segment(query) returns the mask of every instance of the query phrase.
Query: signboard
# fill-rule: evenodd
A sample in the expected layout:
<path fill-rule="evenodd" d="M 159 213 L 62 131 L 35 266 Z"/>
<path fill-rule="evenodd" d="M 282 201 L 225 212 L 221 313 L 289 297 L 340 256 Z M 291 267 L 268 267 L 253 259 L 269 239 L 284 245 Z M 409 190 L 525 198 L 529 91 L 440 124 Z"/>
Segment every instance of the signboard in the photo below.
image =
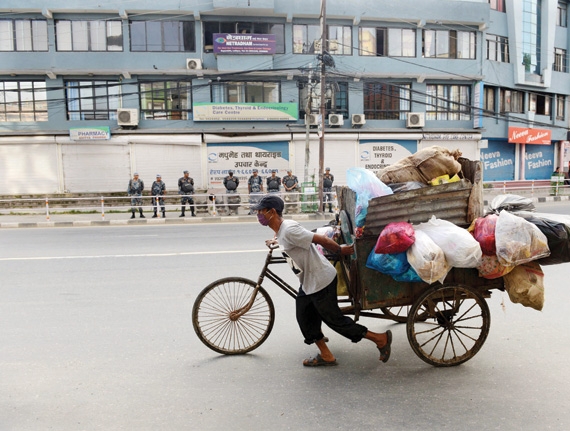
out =
<path fill-rule="evenodd" d="M 485 149 L 481 149 L 480 155 L 480 159 L 483 165 L 483 179 L 486 181 L 505 181 L 514 180 L 515 174 L 515 154 L 516 146 L 511 145 L 504 141 L 490 140 L 489 138 L 488 143 L 488 147 Z"/>
<path fill-rule="evenodd" d="M 473 106 L 474 106 L 473 113 L 473 128 L 483 128 L 483 110 L 484 104 L 483 96 L 484 82 L 477 82 L 474 87 Z"/>
<path fill-rule="evenodd" d="M 298 117 L 298 107 L 297 103 L 212 103 L 198 102 L 193 104 L 193 121 L 297 121 Z"/>
<path fill-rule="evenodd" d="M 393 164 L 406 157 L 411 155 L 417 151 L 417 141 L 413 140 L 361 140 L 359 143 L 359 149 L 360 157 L 359 166 L 372 171 L 376 173 L 382 169 Z"/>
<path fill-rule="evenodd" d="M 289 165 L 289 144 L 285 141 L 275 142 L 237 143 L 212 143 L 207 145 L 208 159 L 208 178 L 210 187 L 223 187 L 223 179 L 227 176 L 230 169 L 234 171 L 234 176 L 238 177 L 240 181 L 239 188 L 247 190 L 247 182 L 254 168 L 258 169 L 258 175 L 263 178 L 264 190 L 266 190 L 266 177 L 270 176 L 273 169 L 278 169 L 277 175 L 281 177 L 285 176 Z"/>
<path fill-rule="evenodd" d="M 508 142 L 511 143 L 529 144 L 542 145 L 551 145 L 551 130 L 545 129 L 524 128 L 514 127 L 508 127 Z"/>
<path fill-rule="evenodd" d="M 111 136 L 110 133 L 110 127 L 106 126 L 99 127 L 79 128 L 70 128 L 70 139 L 75 140 L 109 140 Z"/>
<path fill-rule="evenodd" d="M 552 173 L 555 169 L 553 161 L 554 159 L 554 146 L 542 147 L 536 147 L 526 146 L 525 149 L 524 159 L 525 167 L 525 180 L 540 180 L 549 179 Z"/>
<path fill-rule="evenodd" d="M 276 36 L 273 34 L 250 34 L 216 33 L 213 35 L 214 49 L 214 54 L 275 54 L 276 50 Z"/>

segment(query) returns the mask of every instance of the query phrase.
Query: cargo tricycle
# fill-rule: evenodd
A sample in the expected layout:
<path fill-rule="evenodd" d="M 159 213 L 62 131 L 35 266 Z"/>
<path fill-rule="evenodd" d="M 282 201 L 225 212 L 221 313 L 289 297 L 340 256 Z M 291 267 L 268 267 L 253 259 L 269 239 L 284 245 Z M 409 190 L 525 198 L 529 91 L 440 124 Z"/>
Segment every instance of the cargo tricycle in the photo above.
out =
<path fill-rule="evenodd" d="M 425 222 L 433 215 L 464 227 L 483 214 L 482 201 L 481 163 L 460 158 L 463 179 L 457 182 L 375 198 L 369 201 L 366 223 L 362 236 L 355 238 L 353 224 L 356 194 L 346 186 L 337 188 L 340 211 L 337 218 L 342 234 L 341 242 L 355 245 L 355 254 L 333 262 L 347 286 L 346 292 L 339 296 L 339 306 L 344 313 L 358 319 L 362 317 L 387 319 L 406 324 L 408 341 L 418 357 L 434 366 L 453 366 L 466 362 L 480 350 L 486 339 L 490 328 L 490 312 L 486 300 L 494 289 L 504 290 L 503 278 L 490 280 L 480 277 L 474 268 L 453 268 L 442 283 L 406 282 L 395 281 L 392 277 L 366 267 L 366 260 L 384 226 L 393 221 Z M 200 340 L 211 349 L 219 353 L 230 355 L 247 353 L 259 347 L 268 337 L 274 324 L 275 312 L 273 302 L 264 285 L 267 279 L 295 299 L 298 292 L 273 270 L 273 265 L 286 263 L 286 259 L 278 253 L 276 246 L 268 246 L 268 253 L 257 281 L 236 277 L 223 278 L 212 283 L 199 294 L 194 304 L 192 315 L 194 329 Z"/>

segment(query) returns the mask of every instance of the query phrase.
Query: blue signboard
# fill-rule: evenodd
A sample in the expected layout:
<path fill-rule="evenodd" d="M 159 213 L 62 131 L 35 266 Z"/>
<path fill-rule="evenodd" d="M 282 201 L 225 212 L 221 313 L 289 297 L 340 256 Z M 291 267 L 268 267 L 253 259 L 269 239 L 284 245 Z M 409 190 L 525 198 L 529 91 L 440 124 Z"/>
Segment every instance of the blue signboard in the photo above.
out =
<path fill-rule="evenodd" d="M 483 165 L 483 181 L 509 181 L 515 179 L 515 155 L 516 145 L 508 142 L 505 140 L 494 140 L 488 139 L 488 148 L 482 149 L 480 157 Z"/>
<path fill-rule="evenodd" d="M 552 173 L 555 169 L 554 162 L 554 150 L 555 146 L 554 144 L 548 145 L 527 145 L 525 147 L 525 180 L 539 180 L 550 179 Z"/>

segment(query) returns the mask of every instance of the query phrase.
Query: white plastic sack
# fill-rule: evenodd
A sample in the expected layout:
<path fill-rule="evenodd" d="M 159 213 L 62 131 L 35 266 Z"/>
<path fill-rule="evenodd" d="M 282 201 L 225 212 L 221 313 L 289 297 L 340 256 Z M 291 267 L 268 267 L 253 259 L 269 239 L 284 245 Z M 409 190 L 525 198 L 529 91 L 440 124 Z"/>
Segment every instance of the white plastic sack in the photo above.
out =
<path fill-rule="evenodd" d="M 424 282 L 431 284 L 437 281 L 443 282 L 450 269 L 445 257 L 444 253 L 440 247 L 432 241 L 428 235 L 421 231 L 416 231 L 414 244 L 407 250 L 407 258 L 410 265 Z"/>
<path fill-rule="evenodd" d="M 421 230 L 428 235 L 443 251 L 450 267 L 465 268 L 474 268 L 479 266 L 482 255 L 482 251 L 480 245 L 468 231 L 448 221 L 433 217 L 427 222 L 414 226 L 416 233 Z"/>
<path fill-rule="evenodd" d="M 500 212 L 496 225 L 495 232 L 497 255 L 499 262 L 503 265 L 518 265 L 550 255 L 547 238 L 535 225 L 521 218 L 504 210 Z"/>

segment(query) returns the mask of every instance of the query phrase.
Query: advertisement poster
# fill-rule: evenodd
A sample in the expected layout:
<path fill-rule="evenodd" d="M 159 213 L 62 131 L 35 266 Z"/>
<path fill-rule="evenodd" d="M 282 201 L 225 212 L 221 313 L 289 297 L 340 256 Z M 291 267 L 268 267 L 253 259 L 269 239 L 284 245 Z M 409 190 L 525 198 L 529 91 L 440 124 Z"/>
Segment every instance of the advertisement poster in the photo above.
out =
<path fill-rule="evenodd" d="M 525 180 L 541 180 L 550 179 L 552 173 L 556 168 L 553 163 L 554 157 L 554 149 L 555 145 L 545 146 L 525 145 Z"/>
<path fill-rule="evenodd" d="M 507 181 L 515 179 L 515 154 L 516 146 L 503 140 L 494 140 L 488 139 L 488 148 L 479 150 L 481 151 L 480 155 L 483 166 L 483 181 Z"/>
<path fill-rule="evenodd" d="M 214 54 L 275 54 L 276 50 L 276 36 L 273 34 L 254 34 L 240 33 L 236 34 L 224 33 L 216 33 L 213 35 L 214 39 Z"/>
<path fill-rule="evenodd" d="M 417 140 L 361 140 L 359 143 L 359 166 L 372 171 L 376 173 L 380 170 L 395 163 L 404 158 L 411 155 L 417 151 Z"/>
<path fill-rule="evenodd" d="M 288 141 L 278 142 L 234 143 L 212 143 L 207 145 L 208 157 L 208 179 L 210 187 L 223 188 L 223 180 L 228 174 L 228 170 L 234 170 L 234 175 L 240 179 L 239 190 L 247 192 L 247 182 L 252 173 L 254 168 L 258 169 L 258 175 L 264 179 L 264 188 L 266 188 L 265 179 L 271 175 L 272 169 L 278 169 L 277 176 L 286 176 L 289 165 L 289 145 Z"/>
<path fill-rule="evenodd" d="M 297 103 L 220 103 L 198 102 L 193 104 L 193 121 L 297 121 L 298 117 L 298 107 Z"/>

